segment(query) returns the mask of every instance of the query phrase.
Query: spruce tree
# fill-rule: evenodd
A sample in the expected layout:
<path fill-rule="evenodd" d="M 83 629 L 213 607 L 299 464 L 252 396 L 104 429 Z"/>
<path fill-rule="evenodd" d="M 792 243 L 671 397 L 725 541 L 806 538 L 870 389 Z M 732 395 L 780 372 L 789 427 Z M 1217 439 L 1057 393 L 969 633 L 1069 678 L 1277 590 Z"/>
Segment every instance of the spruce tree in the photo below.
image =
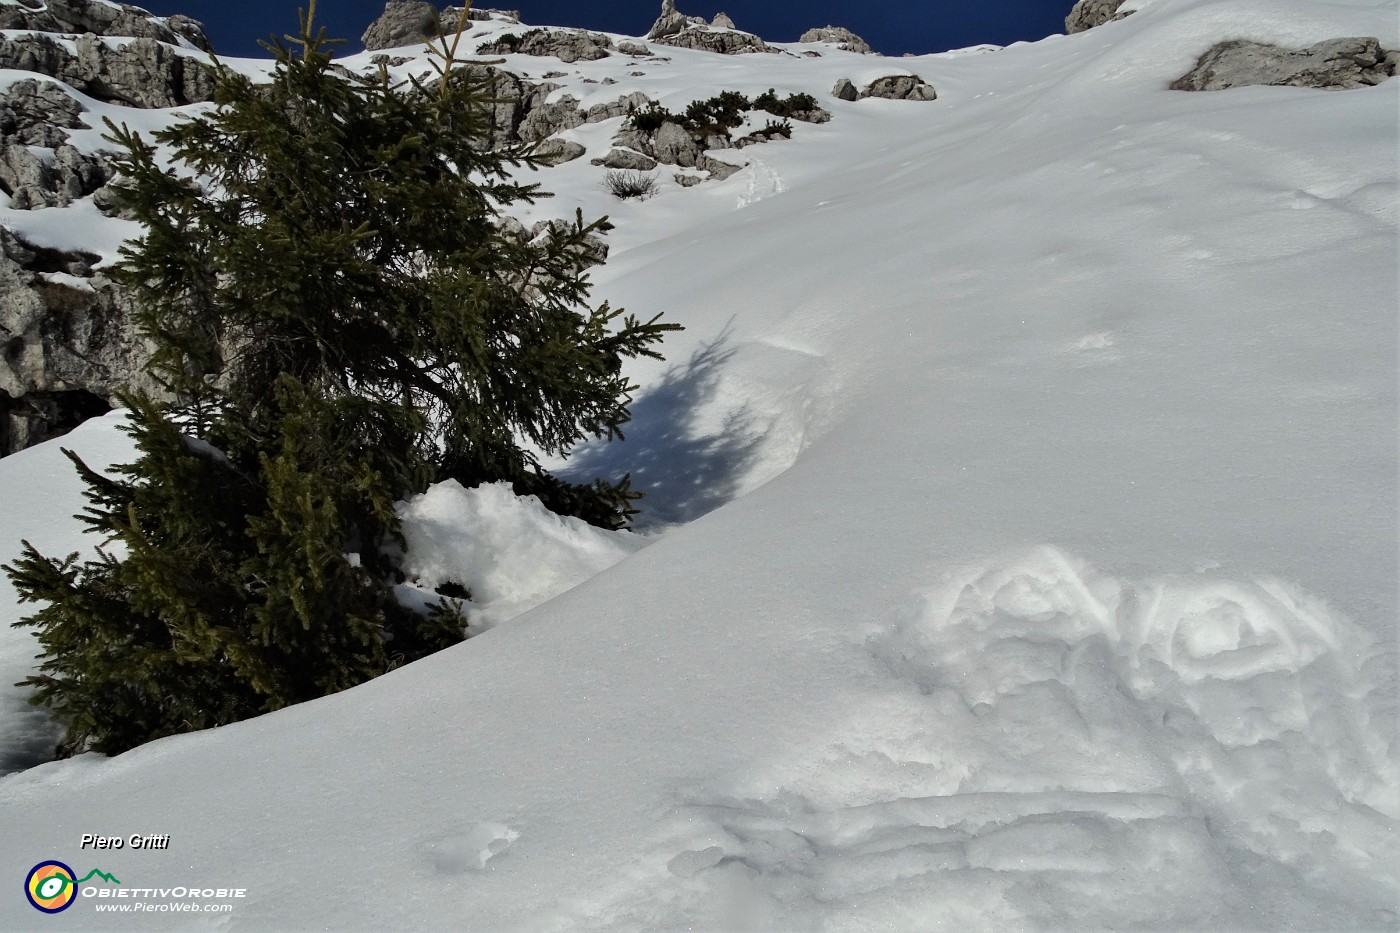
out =
<path fill-rule="evenodd" d="M 446 600 L 428 616 L 411 612 L 394 600 L 395 502 L 447 477 L 469 485 L 506 479 L 552 508 L 606 527 L 623 527 L 636 497 L 624 478 L 575 487 L 547 474 L 531 450 L 559 455 L 584 438 L 620 436 L 633 388 L 620 372 L 623 358 L 651 355 L 670 325 L 588 305 L 587 265 L 607 221 L 561 223 L 534 240 L 510 234 L 502 209 L 547 196 L 511 173 L 537 164 L 528 149 L 491 149 L 489 72 L 456 58 L 466 9 L 453 38 L 436 46 L 432 77 L 394 81 L 386 68 L 361 76 L 335 65 L 324 33 L 313 34 L 314 0 L 296 38 L 267 44 L 275 59 L 270 82 L 259 83 L 219 65 L 213 109 L 154 134 L 154 143 L 109 122 L 109 139 L 121 148 L 119 194 L 146 234 L 124 250 L 115 274 L 138 296 L 141 327 L 158 348 L 149 366 L 169 387 L 174 402 L 126 397 L 138 458 L 111 477 L 98 474 L 69 453 L 87 484 L 86 524 L 111 543 L 94 560 L 52 559 L 29 547 L 8 571 L 22 600 L 41 604 L 21 625 L 34 626 L 44 652 L 32 702 L 51 708 L 68 729 L 60 752 L 119 751 L 160 736 L 227 723 L 346 688 L 461 639 L 464 620 Z"/>

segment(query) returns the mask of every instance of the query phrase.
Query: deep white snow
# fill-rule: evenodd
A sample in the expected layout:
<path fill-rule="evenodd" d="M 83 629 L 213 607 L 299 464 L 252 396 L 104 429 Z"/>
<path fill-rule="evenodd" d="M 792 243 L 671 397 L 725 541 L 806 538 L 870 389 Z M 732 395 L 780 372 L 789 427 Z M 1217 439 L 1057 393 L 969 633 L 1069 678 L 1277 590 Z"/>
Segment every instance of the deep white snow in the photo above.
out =
<path fill-rule="evenodd" d="M 1359 34 L 1400 46 L 1394 0 L 1155 0 L 1121 23 L 1011 48 L 886 61 L 821 49 L 822 58 L 664 51 L 665 59 L 576 63 L 509 55 L 508 66 L 537 78 L 550 69 L 585 106 L 644 89 L 674 109 L 723 89 L 813 92 L 835 119 L 727 156 L 748 166 L 729 180 L 683 190 L 664 172 L 661 194 L 642 203 L 611 201 L 587 157 L 540 174 L 556 196 L 523 218 L 610 213 L 618 226 L 594 296 L 685 324 L 667 343 L 668 362 L 634 367 L 642 386 L 625 444 L 582 451 L 561 467 L 580 478 L 629 470 L 650 496 L 640 542 L 569 528 L 494 489 L 437 488 L 413 505 L 433 543 L 416 545 L 425 589 L 447 576 L 468 584 L 499 624 L 470 641 L 351 691 L 219 730 L 160 741 L 111 760 L 90 754 L 1 778 L 3 929 L 882 930 L 1394 930 L 1400 922 L 1400 757 L 1396 752 L 1398 81 L 1344 93 L 1269 87 L 1191 94 L 1165 90 L 1210 44 L 1232 37 L 1299 45 Z M 244 886 L 232 913 L 99 915 L 96 896 L 53 918 L 38 915 L 16 894 L 28 869 L 45 857 L 115 873 L 124 887 Z M 75 548 L 76 487 L 51 444 L 0 461 L 0 486 L 15 503 L 0 548 L 25 534 L 52 554 Z M 834 101 L 832 84 L 912 71 L 938 88 L 937 102 Z M 31 754 L 43 731 L 12 691 L 2 709 L 6 755 Z M 170 833 L 162 852 L 79 850 L 81 834 Z M 113 418 L 63 439 L 98 460 L 113 455 Z M 0 635 L 4 674 L 29 665 L 25 634 Z M 568 132 L 601 156 L 618 121 Z M 22 229 L 36 218 L 6 209 L 0 220 Z M 495 541 L 499 563 L 465 557 Z"/>

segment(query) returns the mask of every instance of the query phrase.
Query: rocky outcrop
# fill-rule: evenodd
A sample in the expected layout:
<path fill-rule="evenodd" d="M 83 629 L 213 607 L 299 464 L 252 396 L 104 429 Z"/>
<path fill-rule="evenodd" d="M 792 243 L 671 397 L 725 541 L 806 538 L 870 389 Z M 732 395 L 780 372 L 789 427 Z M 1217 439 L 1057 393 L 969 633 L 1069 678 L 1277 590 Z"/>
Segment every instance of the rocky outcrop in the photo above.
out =
<path fill-rule="evenodd" d="M 703 17 L 687 16 L 678 12 L 674 0 L 663 0 L 661 15 L 647 34 L 647 38 L 662 45 L 728 54 L 741 54 L 761 52 L 776 53 L 782 51 L 765 43 L 758 36 L 736 30 L 731 19 L 725 14 L 717 14 L 713 25 L 707 23 Z"/>
<path fill-rule="evenodd" d="M 932 101 L 937 97 L 935 89 L 916 75 L 889 75 L 877 79 L 859 93 L 858 99 L 877 98 L 896 100 Z"/>
<path fill-rule="evenodd" d="M 420 0 L 389 0 L 383 13 L 367 28 L 361 40 L 367 50 L 374 51 L 423 44 L 446 32 L 455 30 L 460 19 L 461 7 L 448 7 L 440 12 L 434 4 Z M 473 21 L 503 20 L 519 22 L 519 12 L 487 9 L 470 9 L 468 16 Z"/>
<path fill-rule="evenodd" d="M 0 96 L 0 134 L 7 143 L 52 148 L 62 145 L 67 139 L 66 129 L 88 128 L 80 118 L 83 106 L 54 82 L 26 79 L 11 84 Z"/>
<path fill-rule="evenodd" d="M 124 387 L 158 392 L 159 387 L 141 371 L 152 349 L 135 331 L 133 305 L 128 295 L 92 268 L 97 256 L 44 249 L 23 242 L 7 229 L 0 228 L 0 403 L 0 456 L 60 434 L 85 418 L 109 409 L 112 394 Z"/>
<path fill-rule="evenodd" d="M 518 128 L 518 136 L 523 142 L 534 142 L 543 140 L 559 132 L 582 125 L 585 121 L 585 115 L 579 107 L 578 99 L 567 95 L 554 102 L 541 103 L 529 109 L 525 114 Z M 547 89 L 543 94 L 548 95 Z"/>
<path fill-rule="evenodd" d="M 597 60 L 609 56 L 613 43 L 607 35 L 579 30 L 561 30 L 533 29 L 520 36 L 505 34 L 490 42 L 481 44 L 477 50 L 479 54 L 501 55 L 506 54 L 522 54 L 545 57 L 556 57 L 566 63 Z"/>
<path fill-rule="evenodd" d="M 1065 19 L 1066 34 L 1075 34 L 1106 23 L 1122 19 L 1131 14 L 1132 10 L 1119 12 L 1124 0 L 1078 0 Z"/>
<path fill-rule="evenodd" d="M 844 27 L 829 26 L 811 29 L 803 33 L 799 38 L 800 43 L 823 43 L 834 44 L 842 50 L 865 54 L 873 54 L 873 49 L 860 37 Z"/>
<path fill-rule="evenodd" d="M 647 34 L 646 38 L 653 40 L 678 34 L 691 26 L 700 25 L 705 25 L 705 20 L 701 17 L 687 16 L 678 12 L 674 0 L 663 0 L 661 14 Z"/>
<path fill-rule="evenodd" d="M 68 144 L 58 146 L 51 161 L 43 158 L 28 147 L 6 141 L 0 144 L 0 187 L 11 199 L 10 208 L 17 210 L 31 210 L 44 207 L 66 206 L 75 200 L 92 194 L 107 183 L 114 173 L 109 160 L 103 155 L 87 155 Z"/>
<path fill-rule="evenodd" d="M 123 43 L 109 43 L 99 36 L 90 33 L 78 37 L 71 52 L 64 43 L 48 36 L 34 34 L 0 38 L 0 67 L 37 73 L 54 77 L 99 100 L 131 106 L 154 108 L 170 107 L 210 100 L 214 83 L 212 72 L 202 61 L 179 52 L 172 46 L 150 38 L 139 38 Z"/>
<path fill-rule="evenodd" d="M 1217 44 L 1205 52 L 1191 71 L 1170 85 L 1173 90 L 1202 91 L 1254 85 L 1289 86 L 1335 90 L 1356 88 L 1374 85 L 1396 74 L 1400 53 L 1382 49 L 1377 39 L 1369 36 L 1326 40 L 1304 49 L 1289 49 L 1267 44 L 1236 40 Z"/>
<path fill-rule="evenodd" d="M 420 0 L 393 0 L 387 4 L 383 13 L 371 23 L 361 37 L 366 50 L 374 51 L 422 44 L 440 34 L 439 10 L 434 4 Z"/>
<path fill-rule="evenodd" d="M 588 109 L 585 114 L 584 122 L 591 124 L 618 117 L 626 116 L 630 113 L 644 109 L 653 101 L 645 94 L 638 91 L 623 96 L 612 102 L 596 105 Z"/>
<path fill-rule="evenodd" d="M 616 48 L 618 52 L 626 55 L 639 57 L 644 56 L 648 56 L 652 54 L 650 48 L 643 44 L 629 41 L 624 41 L 617 44 Z"/>
<path fill-rule="evenodd" d="M 768 45 L 758 36 L 748 33 L 724 29 L 717 30 L 704 24 L 697 26 L 691 26 L 675 34 L 654 39 L 657 44 L 729 55 L 756 53 L 781 53 L 780 49 Z"/>
<path fill-rule="evenodd" d="M 207 52 L 213 51 L 200 23 L 186 16 L 157 17 L 138 7 L 102 0 L 23 0 L 17 4 L 0 7 L 0 28 L 77 35 L 86 34 L 145 38 L 174 45 L 184 45 Z"/>

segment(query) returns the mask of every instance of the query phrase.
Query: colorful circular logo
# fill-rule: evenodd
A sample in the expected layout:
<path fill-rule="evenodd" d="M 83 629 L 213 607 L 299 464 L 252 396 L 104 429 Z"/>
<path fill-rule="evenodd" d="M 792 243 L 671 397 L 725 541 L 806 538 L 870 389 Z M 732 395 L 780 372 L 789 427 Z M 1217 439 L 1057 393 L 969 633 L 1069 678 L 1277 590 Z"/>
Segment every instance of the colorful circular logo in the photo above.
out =
<path fill-rule="evenodd" d="M 47 913 L 58 913 L 68 908 L 76 898 L 75 872 L 66 864 L 53 860 L 49 860 L 35 866 L 29 873 L 25 881 L 25 892 L 30 904 L 38 910 Z"/>

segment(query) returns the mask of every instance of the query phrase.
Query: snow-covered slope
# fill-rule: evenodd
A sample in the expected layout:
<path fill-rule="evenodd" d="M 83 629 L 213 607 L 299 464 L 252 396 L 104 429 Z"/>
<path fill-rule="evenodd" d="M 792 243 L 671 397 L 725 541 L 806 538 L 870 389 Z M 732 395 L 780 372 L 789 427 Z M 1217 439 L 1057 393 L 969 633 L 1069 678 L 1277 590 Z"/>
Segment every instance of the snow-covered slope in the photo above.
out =
<path fill-rule="evenodd" d="M 611 203 L 586 159 L 548 170 L 538 215 L 610 212 L 619 226 L 596 295 L 685 323 L 662 364 L 646 365 L 627 443 L 571 459 L 576 474 L 629 469 L 651 493 L 650 544 L 564 594 L 464 644 L 354 690 L 232 727 L 153 743 L 112 761 L 89 755 L 0 778 L 1 876 L 18 883 L 42 858 L 114 873 L 123 888 L 246 887 L 230 913 L 100 915 L 98 895 L 44 918 L 16 896 L 0 896 L 4 929 L 996 929 L 1394 929 L 1400 920 L 1400 771 L 1396 746 L 1397 496 L 1397 81 L 1344 93 L 1266 87 L 1192 94 L 1164 90 L 1211 44 L 1231 37 L 1300 45 L 1355 34 L 1400 44 L 1395 2 L 1158 0 L 1118 24 L 999 51 L 886 62 L 847 54 L 721 57 L 678 49 L 639 69 L 608 59 L 566 67 L 575 93 L 650 90 L 671 107 L 725 88 L 818 92 L 835 119 L 738 154 L 751 162 L 738 176 L 634 203 Z M 913 70 L 939 90 L 936 102 L 832 101 L 831 83 L 894 69 Z M 81 834 L 170 834 L 162 852 L 80 850 Z M 12 497 L 55 456 L 45 447 L 6 460 L 3 486 Z M 617 122 L 569 131 L 602 151 Z M 510 67 L 541 72 L 556 64 L 512 55 Z M 96 427 L 71 439 L 81 450 L 104 441 Z M 55 494 L 51 522 L 75 504 Z"/>

